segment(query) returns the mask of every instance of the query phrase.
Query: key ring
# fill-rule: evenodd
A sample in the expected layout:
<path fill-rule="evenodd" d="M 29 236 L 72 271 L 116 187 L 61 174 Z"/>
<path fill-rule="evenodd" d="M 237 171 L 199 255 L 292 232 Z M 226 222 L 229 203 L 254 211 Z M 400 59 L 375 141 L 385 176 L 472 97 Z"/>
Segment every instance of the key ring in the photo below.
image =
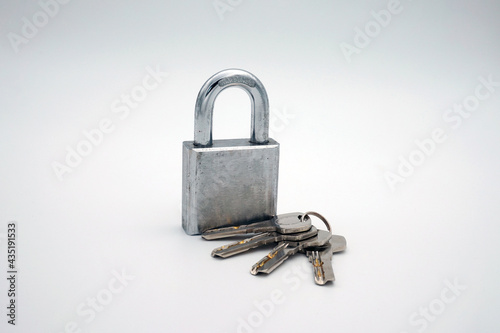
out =
<path fill-rule="evenodd" d="M 301 218 L 301 222 L 304 222 L 305 217 L 311 215 L 317 217 L 323 221 L 327 228 L 330 233 L 332 233 L 330 224 L 329 223 L 325 217 L 318 213 L 316 212 L 310 211 L 305 213 L 304 213 Z"/>

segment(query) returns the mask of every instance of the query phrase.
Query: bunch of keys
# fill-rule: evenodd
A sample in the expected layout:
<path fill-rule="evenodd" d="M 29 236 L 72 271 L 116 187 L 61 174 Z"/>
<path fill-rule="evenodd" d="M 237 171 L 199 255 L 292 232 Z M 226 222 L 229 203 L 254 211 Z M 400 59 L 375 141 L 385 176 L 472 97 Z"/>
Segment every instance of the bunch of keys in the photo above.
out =
<path fill-rule="evenodd" d="M 252 237 L 216 248 L 212 252 L 212 256 L 225 258 L 271 243 L 279 243 L 272 251 L 252 266 L 250 273 L 254 275 L 260 273 L 269 274 L 279 266 L 287 259 L 293 255 L 300 252 L 306 255 L 313 266 L 315 283 L 322 286 L 329 281 L 335 280 L 332 264 L 332 254 L 346 250 L 346 239 L 342 236 L 332 234 L 329 222 L 320 214 L 315 212 L 291 213 L 278 215 L 269 220 L 244 225 L 210 229 L 203 233 L 202 237 L 207 240 L 213 240 L 247 234 L 257 234 Z M 310 216 L 316 216 L 324 222 L 328 230 L 319 230 L 311 224 Z"/>

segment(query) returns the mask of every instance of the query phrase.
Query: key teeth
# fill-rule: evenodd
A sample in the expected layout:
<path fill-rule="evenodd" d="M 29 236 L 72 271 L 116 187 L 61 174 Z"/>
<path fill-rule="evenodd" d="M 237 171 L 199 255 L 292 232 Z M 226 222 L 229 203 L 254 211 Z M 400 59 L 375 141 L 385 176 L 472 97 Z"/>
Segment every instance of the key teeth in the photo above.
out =
<path fill-rule="evenodd" d="M 259 269 L 265 265 L 267 261 L 271 260 L 270 259 L 269 254 L 267 256 L 263 258 L 253 265 L 250 271 L 251 274 L 253 275 L 257 275 L 260 271 Z"/>
<path fill-rule="evenodd" d="M 325 285 L 326 283 L 325 279 L 317 278 L 315 278 L 315 283 L 319 285 Z"/>
<path fill-rule="evenodd" d="M 217 257 L 222 257 L 220 253 L 222 251 L 226 248 L 227 248 L 227 245 L 219 247 L 218 247 L 212 250 L 214 251 L 211 252 L 211 256 L 214 257 L 219 256 Z"/>
<path fill-rule="evenodd" d="M 335 281 L 335 276 L 333 270 L 331 266 L 331 255 L 334 254 L 330 252 L 333 251 L 332 246 L 327 246 L 329 247 L 319 250 L 308 251 L 307 254 L 309 261 L 313 266 L 314 276 L 314 280 L 317 285 L 324 285 L 331 281 L 331 282 Z M 322 256 L 326 253 L 325 257 Z M 328 261 L 330 262 L 325 262 L 325 260 Z"/>
<path fill-rule="evenodd" d="M 213 256 L 211 257 L 227 258 L 234 254 L 227 254 L 226 252 L 222 252 L 222 250 L 220 249 L 214 249 L 211 254 Z"/>
<path fill-rule="evenodd" d="M 324 285 L 331 281 L 333 283 L 335 281 L 335 277 L 333 276 L 332 278 L 328 279 L 323 275 L 318 276 L 316 274 L 314 279 L 316 284 L 320 285 Z"/>
<path fill-rule="evenodd" d="M 329 282 L 333 282 L 332 283 L 336 280 L 334 278 L 329 280 L 324 279 L 318 280 L 320 279 L 315 279 L 315 283 L 319 285 L 325 285 Z"/>
<path fill-rule="evenodd" d="M 239 234 L 236 230 L 240 229 L 240 227 L 236 226 L 234 227 L 226 227 L 222 228 L 210 229 L 201 234 L 201 238 L 205 240 L 213 240 L 223 238 L 231 237 Z"/>
<path fill-rule="evenodd" d="M 264 257 L 252 266 L 251 271 L 252 276 L 258 274 L 259 272 L 268 274 L 272 272 L 276 268 L 286 259 L 286 257 L 282 258 L 277 262 L 275 262 L 269 267 L 263 268 L 272 260 L 282 251 L 288 247 L 288 243 L 282 242 Z"/>
<path fill-rule="evenodd" d="M 315 275 L 315 283 L 319 285 L 324 285 L 328 283 L 328 282 L 332 282 L 332 284 L 335 280 L 335 276 L 331 277 L 333 278 L 328 279 L 324 276 L 320 277 L 322 278 L 317 278 Z"/>
<path fill-rule="evenodd" d="M 250 272 L 252 275 L 256 275 L 260 272 L 259 268 L 261 268 L 265 263 L 264 261 L 266 257 L 257 262 L 257 263 L 253 265 L 250 271 Z"/>
<path fill-rule="evenodd" d="M 314 278 L 316 283 L 322 285 L 325 283 L 325 276 L 323 268 L 323 264 L 324 264 L 318 251 L 313 251 L 309 257 L 309 261 L 313 264 L 314 270 Z"/>

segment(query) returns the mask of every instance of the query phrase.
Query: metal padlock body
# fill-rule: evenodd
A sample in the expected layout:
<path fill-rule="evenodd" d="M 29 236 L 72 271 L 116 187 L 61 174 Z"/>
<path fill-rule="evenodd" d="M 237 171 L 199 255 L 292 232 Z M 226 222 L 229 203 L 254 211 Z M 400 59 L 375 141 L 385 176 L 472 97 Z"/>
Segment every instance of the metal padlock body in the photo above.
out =
<path fill-rule="evenodd" d="M 194 141 L 183 141 L 183 167 L 182 224 L 186 233 L 190 235 L 199 234 L 209 229 L 218 227 L 244 224 L 267 219 L 276 215 L 279 157 L 279 145 L 275 140 L 268 138 L 269 122 L 269 105 L 267 95 L 263 85 L 254 75 L 242 70 L 232 69 L 219 72 L 210 78 L 203 86 L 198 95 L 195 110 L 195 126 Z M 246 139 L 212 140 L 212 123 L 214 102 L 218 94 L 227 87 L 239 87 L 246 91 L 251 99 L 251 138 Z"/>

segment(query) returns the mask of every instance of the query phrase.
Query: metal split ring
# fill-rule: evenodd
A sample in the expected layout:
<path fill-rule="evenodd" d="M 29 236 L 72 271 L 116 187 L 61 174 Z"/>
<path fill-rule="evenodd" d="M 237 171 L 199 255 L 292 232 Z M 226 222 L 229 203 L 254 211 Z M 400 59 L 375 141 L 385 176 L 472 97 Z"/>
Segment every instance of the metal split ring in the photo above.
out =
<path fill-rule="evenodd" d="M 329 232 L 332 233 L 331 227 L 329 223 L 325 217 L 318 213 L 316 212 L 311 211 L 304 213 L 301 217 L 301 222 L 304 222 L 305 217 L 311 215 L 317 217 L 323 221 L 323 222 L 326 226 Z"/>

